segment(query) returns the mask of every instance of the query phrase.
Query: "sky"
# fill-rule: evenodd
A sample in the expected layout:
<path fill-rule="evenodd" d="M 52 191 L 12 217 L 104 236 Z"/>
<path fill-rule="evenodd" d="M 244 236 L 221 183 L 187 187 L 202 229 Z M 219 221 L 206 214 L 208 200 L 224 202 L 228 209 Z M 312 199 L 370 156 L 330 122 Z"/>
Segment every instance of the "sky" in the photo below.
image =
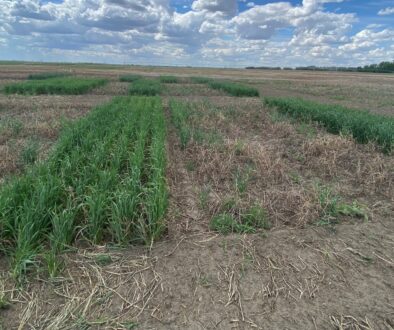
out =
<path fill-rule="evenodd" d="M 261 0 L 57 0 L 0 0 L 0 60 L 13 60 L 69 62 L 92 62 L 122 64 L 224 67 L 265 66 L 293 67 L 309 65 L 326 66 L 356 66 L 394 60 L 394 0 L 295 0 L 283 1 Z"/>

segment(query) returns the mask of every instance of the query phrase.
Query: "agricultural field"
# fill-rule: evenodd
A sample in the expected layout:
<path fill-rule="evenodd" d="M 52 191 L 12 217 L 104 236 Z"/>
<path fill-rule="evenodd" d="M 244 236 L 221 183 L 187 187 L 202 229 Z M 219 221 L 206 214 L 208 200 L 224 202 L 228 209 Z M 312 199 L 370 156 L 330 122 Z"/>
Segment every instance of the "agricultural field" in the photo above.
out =
<path fill-rule="evenodd" d="M 394 76 L 361 73 L 287 72 L 248 70 L 80 65 L 0 64 L 0 253 L 0 329 L 394 329 Z M 29 86 L 44 83 L 49 93 L 9 92 L 10 86 Z M 93 82 L 87 89 L 75 88 L 76 81 Z M 71 82 L 74 88 L 65 93 Z"/>

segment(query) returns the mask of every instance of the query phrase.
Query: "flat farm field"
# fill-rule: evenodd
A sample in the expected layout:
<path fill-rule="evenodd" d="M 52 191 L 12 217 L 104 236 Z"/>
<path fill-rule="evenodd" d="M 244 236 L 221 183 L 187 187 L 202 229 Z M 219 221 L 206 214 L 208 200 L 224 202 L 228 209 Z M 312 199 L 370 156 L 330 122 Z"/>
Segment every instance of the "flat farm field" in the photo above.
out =
<path fill-rule="evenodd" d="M 153 67 L 77 64 L 25 64 L 0 64 L 0 329 L 342 329 L 394 329 L 394 76 L 382 74 Z"/>

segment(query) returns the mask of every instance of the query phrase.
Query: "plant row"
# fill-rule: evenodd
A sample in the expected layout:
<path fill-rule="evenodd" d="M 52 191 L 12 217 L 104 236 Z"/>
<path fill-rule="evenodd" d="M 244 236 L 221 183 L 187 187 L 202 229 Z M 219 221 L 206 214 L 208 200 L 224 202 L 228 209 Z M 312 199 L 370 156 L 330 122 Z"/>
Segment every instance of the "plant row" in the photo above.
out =
<path fill-rule="evenodd" d="M 64 72 L 44 72 L 40 73 L 36 73 L 30 74 L 29 73 L 28 80 L 43 80 L 51 78 L 55 78 L 62 77 L 70 76 L 70 73 Z"/>
<path fill-rule="evenodd" d="M 0 191 L 0 251 L 12 257 L 15 277 L 19 276 L 38 260 L 37 256 L 45 256 L 50 274 L 55 274 L 58 264 L 58 255 L 71 246 L 77 240 L 86 240 L 93 243 L 111 242 L 115 244 L 148 243 L 159 237 L 164 228 L 163 219 L 167 205 L 167 193 L 165 181 L 165 121 L 160 99 L 144 97 L 118 97 L 108 104 L 96 108 L 88 116 L 73 124 L 64 131 L 47 161 L 31 166 L 24 175 L 13 179 L 3 186 Z"/>
<path fill-rule="evenodd" d="M 381 146 L 384 152 L 390 152 L 394 144 L 394 118 L 362 111 L 350 109 L 337 105 L 321 104 L 296 98 L 271 98 L 265 98 L 265 104 L 269 106 L 274 107 L 281 113 L 306 121 L 313 121 L 317 122 L 324 127 L 331 133 L 336 134 L 343 132 L 352 135 L 357 142 L 362 143 L 374 142 Z"/>
<path fill-rule="evenodd" d="M 94 88 L 102 86 L 106 84 L 107 80 L 103 79 L 93 78 L 62 77 L 61 77 L 53 78 L 37 80 L 32 80 L 16 83 L 9 84 L 4 87 L 4 92 L 7 94 L 28 94 L 32 95 L 47 94 L 62 94 L 77 95 L 86 93 Z"/>
<path fill-rule="evenodd" d="M 207 84 L 210 88 L 223 91 L 233 96 L 242 97 L 246 96 L 247 97 L 258 97 L 259 93 L 257 89 L 253 87 L 246 85 L 234 82 L 228 81 L 218 81 L 210 78 L 202 77 L 191 77 L 191 81 L 194 83 Z"/>
<path fill-rule="evenodd" d="M 159 95 L 162 91 L 163 88 L 161 84 L 158 80 L 148 79 L 140 78 L 142 79 L 138 79 L 131 83 L 129 90 L 129 94 L 132 95 L 137 95 L 152 96 Z"/>

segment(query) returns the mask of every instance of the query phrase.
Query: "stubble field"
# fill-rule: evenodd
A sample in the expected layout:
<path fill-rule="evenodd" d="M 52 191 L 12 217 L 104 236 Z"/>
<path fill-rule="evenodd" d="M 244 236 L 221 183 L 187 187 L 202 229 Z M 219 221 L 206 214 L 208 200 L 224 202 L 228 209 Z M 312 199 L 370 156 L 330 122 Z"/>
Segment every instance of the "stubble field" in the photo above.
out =
<path fill-rule="evenodd" d="M 107 79 L 106 84 L 92 89 L 83 95 L 32 95 L 0 94 L 0 300 L 0 329 L 394 329 L 394 158 L 390 147 L 393 140 L 391 121 L 394 114 L 394 76 L 372 74 L 182 68 L 133 67 L 86 65 L 27 65 L 0 65 L 0 87 L 25 81 L 31 73 L 62 72 L 75 77 Z M 339 135 L 329 133 L 332 122 L 302 120 L 264 102 L 265 97 L 301 98 L 320 104 L 333 104 L 358 110 L 369 110 L 378 128 L 362 136 L 357 122 L 340 129 Z M 49 177 L 59 183 L 59 198 L 55 204 L 48 197 L 42 205 L 38 185 L 51 186 Z M 60 243 L 55 220 L 75 213 L 68 240 Z M 28 210 L 34 210 L 32 219 L 48 219 L 35 228 L 28 227 Z M 24 198 L 9 187 L 16 179 L 26 190 Z M 40 237 L 26 247 L 24 237 Z M 132 176 L 139 185 L 126 185 Z M 90 131 L 83 128 L 94 122 Z M 81 152 L 90 153 L 82 160 Z"/>

